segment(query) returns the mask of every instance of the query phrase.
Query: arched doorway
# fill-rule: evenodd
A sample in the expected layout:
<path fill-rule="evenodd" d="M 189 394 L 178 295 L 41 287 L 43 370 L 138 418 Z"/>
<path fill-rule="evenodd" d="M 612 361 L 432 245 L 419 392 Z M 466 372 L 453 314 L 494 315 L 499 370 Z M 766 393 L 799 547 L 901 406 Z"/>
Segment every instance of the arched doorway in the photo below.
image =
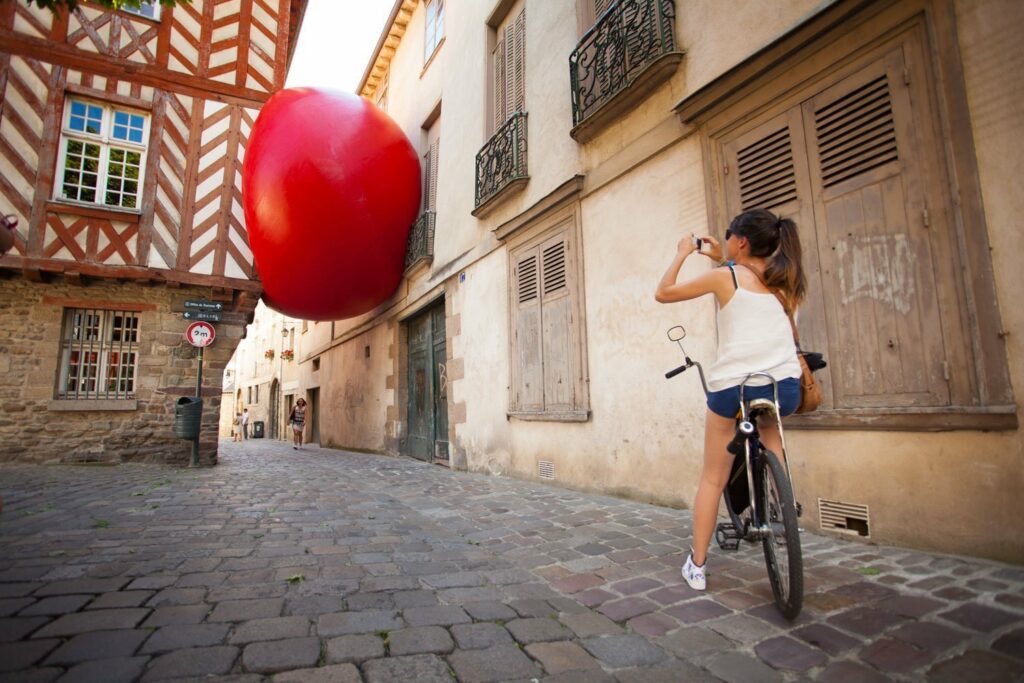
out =
<path fill-rule="evenodd" d="M 269 422 L 269 439 L 280 439 L 279 433 L 280 413 L 280 390 L 278 380 L 275 378 L 272 383 L 270 391 Z"/>

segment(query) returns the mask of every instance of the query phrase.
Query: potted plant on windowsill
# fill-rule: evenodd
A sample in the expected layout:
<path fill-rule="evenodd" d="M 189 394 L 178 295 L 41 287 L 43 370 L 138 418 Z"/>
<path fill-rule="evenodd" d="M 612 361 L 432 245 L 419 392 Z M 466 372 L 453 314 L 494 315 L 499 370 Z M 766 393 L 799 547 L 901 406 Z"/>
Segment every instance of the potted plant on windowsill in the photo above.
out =
<path fill-rule="evenodd" d="M 268 349 L 267 351 L 266 349 L 264 356 L 266 359 L 273 360 L 275 356 L 275 353 L 273 349 Z"/>
<path fill-rule="evenodd" d="M 290 361 L 294 360 L 294 351 L 291 349 L 282 350 L 281 357 L 283 360 Z"/>

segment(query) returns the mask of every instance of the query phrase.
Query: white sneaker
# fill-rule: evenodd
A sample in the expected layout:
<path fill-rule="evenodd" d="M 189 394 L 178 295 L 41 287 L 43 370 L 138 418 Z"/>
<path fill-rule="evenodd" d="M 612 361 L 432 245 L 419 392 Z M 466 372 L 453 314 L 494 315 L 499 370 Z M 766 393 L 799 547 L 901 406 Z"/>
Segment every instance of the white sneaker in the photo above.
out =
<path fill-rule="evenodd" d="M 706 579 L 704 570 L 704 566 L 699 566 L 694 563 L 692 558 L 692 554 L 689 554 L 686 562 L 680 571 L 683 577 L 692 589 L 702 591 L 706 590 Z"/>

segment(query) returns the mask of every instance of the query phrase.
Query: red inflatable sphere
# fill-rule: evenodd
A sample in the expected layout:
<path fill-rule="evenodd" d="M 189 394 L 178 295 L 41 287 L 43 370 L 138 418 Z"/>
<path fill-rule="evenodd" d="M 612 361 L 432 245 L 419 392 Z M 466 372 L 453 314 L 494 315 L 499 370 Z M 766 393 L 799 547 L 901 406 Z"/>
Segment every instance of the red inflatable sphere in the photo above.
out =
<path fill-rule="evenodd" d="M 251 133 L 244 158 L 242 196 L 250 244 L 267 305 L 291 317 L 312 320 L 337 320 L 365 313 L 389 299 L 402 278 L 408 233 L 420 204 L 420 167 L 417 153 L 399 127 L 387 115 L 365 99 L 351 94 L 311 88 L 295 88 L 278 91 L 262 108 Z"/>

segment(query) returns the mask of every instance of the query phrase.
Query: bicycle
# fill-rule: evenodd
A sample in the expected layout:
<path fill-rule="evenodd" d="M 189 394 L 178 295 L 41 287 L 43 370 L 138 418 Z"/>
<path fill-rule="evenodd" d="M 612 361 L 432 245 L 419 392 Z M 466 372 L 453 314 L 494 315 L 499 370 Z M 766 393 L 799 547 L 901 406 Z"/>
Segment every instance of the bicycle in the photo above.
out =
<path fill-rule="evenodd" d="M 745 378 L 740 387 L 740 411 L 736 418 L 736 434 L 726 448 L 734 457 L 728 481 L 723 493 L 730 521 L 717 524 L 715 538 L 722 550 L 737 551 L 741 540 L 762 543 L 767 569 L 776 605 L 787 620 L 794 620 L 801 610 L 803 599 L 803 569 L 798 520 L 802 513 L 801 505 L 795 502 L 778 401 L 778 385 L 774 378 L 765 373 L 753 373 Z M 685 364 L 665 374 L 667 380 L 693 367 L 697 368 L 705 395 L 709 391 L 701 364 L 691 359 L 681 344 L 687 333 L 682 326 L 674 326 L 667 331 L 669 339 L 678 344 L 685 357 Z M 761 442 L 757 427 L 759 418 L 775 419 L 782 439 L 783 462 Z M 768 377 L 773 387 L 773 400 L 761 398 L 746 400 L 744 394 L 747 383 L 754 377 Z"/>

